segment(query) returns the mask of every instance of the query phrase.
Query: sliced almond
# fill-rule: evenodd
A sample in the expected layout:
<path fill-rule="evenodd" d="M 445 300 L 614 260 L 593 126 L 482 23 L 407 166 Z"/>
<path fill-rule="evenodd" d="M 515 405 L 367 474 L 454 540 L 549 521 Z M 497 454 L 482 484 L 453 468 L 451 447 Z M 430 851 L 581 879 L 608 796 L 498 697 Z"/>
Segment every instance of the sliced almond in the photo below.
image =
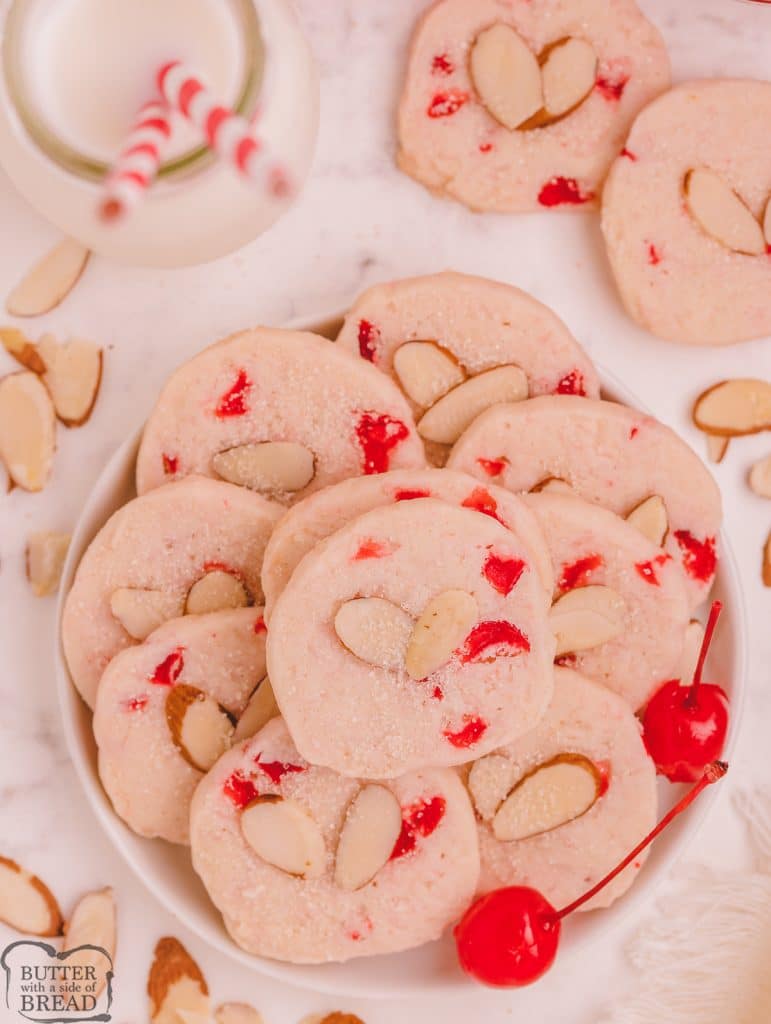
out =
<path fill-rule="evenodd" d="M 71 538 L 69 534 L 50 531 L 32 533 L 28 539 L 26 550 L 26 574 L 35 595 L 39 597 L 49 596 L 57 591 L 64 563 Z"/>
<path fill-rule="evenodd" d="M 258 797 L 245 808 L 241 815 L 241 827 L 245 840 L 259 857 L 267 863 L 291 875 L 307 878 L 317 878 L 325 872 L 326 850 L 323 836 L 318 825 L 310 815 L 297 802 L 277 796 L 266 795 Z"/>
<path fill-rule="evenodd" d="M 55 417 L 53 405 L 46 389 L 37 375 L 29 370 L 9 375 L 0 380 L 0 456 L 12 481 L 27 491 L 41 491 L 50 477 L 55 449 Z"/>
<path fill-rule="evenodd" d="M 414 626 L 406 653 L 405 662 L 406 671 L 411 678 L 418 680 L 425 678 L 448 661 L 454 652 L 463 642 L 478 619 L 478 608 L 476 600 L 471 594 L 459 589 L 452 589 L 440 593 L 429 601 Z"/>
<path fill-rule="evenodd" d="M 473 43 L 469 60 L 469 68 L 474 87 L 485 107 L 496 120 L 509 130 L 515 130 L 543 107 L 543 96 L 541 69 L 533 51 L 517 32 L 508 25 L 500 22 L 482 31 Z"/>
<path fill-rule="evenodd" d="M 718 464 L 722 462 L 728 448 L 731 439 L 720 435 L 706 434 L 708 459 L 712 462 Z"/>
<path fill-rule="evenodd" d="M 561 478 L 555 477 L 548 477 L 532 487 L 530 493 L 554 493 L 571 495 L 576 496 L 574 488 L 567 482 Z"/>
<path fill-rule="evenodd" d="M 75 427 L 84 424 L 90 417 L 97 398 L 102 376 L 103 355 L 101 348 L 91 342 L 81 339 L 73 339 L 61 345 L 50 335 L 45 335 L 38 344 L 38 351 L 45 363 L 44 382 L 49 391 L 58 417 L 66 426 Z"/>
<path fill-rule="evenodd" d="M 683 646 L 677 672 L 678 677 L 683 685 L 690 685 L 694 674 L 704 635 L 704 626 L 697 620 L 691 620 L 685 630 Z"/>
<path fill-rule="evenodd" d="M 83 946 L 96 946 L 96 950 L 84 949 L 67 957 L 66 963 L 84 968 L 91 968 L 98 987 L 91 994 L 97 999 L 106 984 L 106 971 L 109 967 L 100 951 L 104 950 L 113 961 L 116 949 L 116 909 L 112 889 L 108 887 L 85 895 L 78 903 L 64 929 L 64 941 L 62 951 L 67 952 Z"/>
<path fill-rule="evenodd" d="M 182 603 L 179 598 L 164 591 L 138 588 L 117 588 L 110 597 L 110 606 L 112 614 L 121 624 L 131 637 L 137 640 L 143 640 L 167 620 L 182 614 Z"/>
<path fill-rule="evenodd" d="M 594 585 L 569 590 L 551 606 L 550 621 L 556 640 L 556 656 L 566 653 L 580 651 L 596 647 L 611 640 L 623 631 L 626 609 L 624 599 L 609 587 Z"/>
<path fill-rule="evenodd" d="M 27 369 L 38 374 L 45 373 L 46 366 L 36 347 L 20 330 L 13 328 L 0 328 L 0 340 L 7 352 L 11 355 L 23 366 Z"/>
<path fill-rule="evenodd" d="M 320 1017 L 319 1024 L 365 1024 L 357 1015 L 338 1011 Z"/>
<path fill-rule="evenodd" d="M 20 932 L 45 937 L 61 935 L 63 920 L 57 901 L 44 883 L 36 876 L 23 869 L 16 862 L 0 856 L 0 920 Z"/>
<path fill-rule="evenodd" d="M 771 429 L 771 383 L 760 379 L 741 378 L 727 380 L 713 386 L 701 394 L 694 405 L 693 418 L 697 427 L 709 434 L 716 434 L 726 437 L 741 436 Z"/>
<path fill-rule="evenodd" d="M 668 529 L 668 518 L 665 503 L 660 495 L 652 495 L 636 506 L 626 517 L 627 522 L 634 527 L 644 536 L 659 547 L 663 545 Z"/>
<path fill-rule="evenodd" d="M 404 664 L 405 654 L 413 629 L 413 619 L 405 610 L 387 600 L 378 598 L 358 598 L 346 602 L 339 608 L 334 621 L 335 632 L 343 645 L 353 654 L 364 662 L 392 670 L 398 669 Z"/>
<path fill-rule="evenodd" d="M 751 468 L 749 475 L 749 484 L 754 493 L 761 497 L 771 499 L 771 455 L 755 463 Z"/>
<path fill-rule="evenodd" d="M 65 239 L 51 250 L 25 276 L 6 299 L 6 311 L 12 315 L 22 317 L 31 317 L 44 314 L 59 305 L 78 281 L 91 253 L 82 244 L 72 239 Z"/>
<path fill-rule="evenodd" d="M 445 395 L 425 413 L 418 423 L 418 431 L 425 440 L 443 444 L 453 444 L 473 421 L 484 411 L 495 404 L 521 401 L 528 397 L 529 389 L 526 374 L 518 367 L 510 365 L 493 368 L 471 377 Z"/>
<path fill-rule="evenodd" d="M 280 713 L 270 682 L 267 675 L 257 686 L 250 697 L 246 708 L 238 720 L 233 739 L 239 741 L 250 738 L 258 733 L 266 724 Z"/>
<path fill-rule="evenodd" d="M 763 222 L 763 228 L 764 236 L 767 247 L 771 248 L 771 199 L 770 197 L 766 204 Z"/>
<path fill-rule="evenodd" d="M 240 1003 L 227 1003 L 221 1005 L 215 1010 L 214 1017 L 215 1024 L 263 1024 L 263 1017 L 258 1011 L 248 1004 Z"/>
<path fill-rule="evenodd" d="M 177 684 L 168 693 L 165 706 L 167 724 L 174 743 L 185 760 L 194 768 L 206 773 L 230 747 L 234 737 L 234 724 L 228 712 L 212 698 L 197 688 L 184 684 Z"/>
<path fill-rule="evenodd" d="M 552 117 L 564 116 L 580 104 L 594 88 L 597 74 L 597 56 L 591 44 L 581 38 L 566 38 L 550 47 L 542 60 L 542 83 L 545 112 Z"/>
<path fill-rule="evenodd" d="M 292 442 L 270 441 L 236 447 L 215 454 L 212 459 L 212 468 L 223 480 L 267 494 L 293 493 L 301 490 L 313 480 L 315 473 L 315 461 L 313 453 L 302 445 Z"/>
<path fill-rule="evenodd" d="M 593 806 L 601 792 L 601 778 L 593 763 L 582 755 L 563 754 L 537 767 L 522 778 L 508 796 L 494 817 L 492 827 L 495 837 L 501 841 L 523 840 L 552 830 L 583 815 Z"/>
<path fill-rule="evenodd" d="M 400 804 L 391 790 L 381 785 L 367 785 L 358 794 L 349 807 L 339 838 L 335 868 L 335 882 L 343 890 L 353 892 L 368 884 L 388 861 L 394 849 L 402 828 L 402 812 Z"/>
<path fill-rule="evenodd" d="M 491 754 L 475 762 L 469 773 L 467 785 L 478 814 L 484 820 L 490 821 L 511 790 L 516 780 L 516 766 L 506 757 L 499 754 Z"/>
<path fill-rule="evenodd" d="M 762 577 L 764 585 L 771 588 L 771 534 L 770 532 L 763 550 L 762 573 Z"/>
<path fill-rule="evenodd" d="M 185 606 L 185 614 L 204 614 L 222 610 L 249 606 L 249 595 L 240 580 L 233 574 L 222 570 L 216 569 L 208 572 L 193 585 L 188 593 Z"/>
<path fill-rule="evenodd" d="M 201 970 L 184 947 L 175 937 L 165 937 L 158 942 L 155 949 L 155 956 L 149 972 L 147 988 L 149 998 L 152 1024 L 184 1024 L 184 1014 L 197 1015 L 208 1021 L 211 1012 L 208 987 Z"/>
<path fill-rule="evenodd" d="M 414 403 L 423 408 L 430 407 L 439 399 L 465 379 L 465 375 L 458 363 L 435 343 L 431 341 L 413 341 L 400 345 L 393 358 L 394 370 L 403 390 Z"/>
<path fill-rule="evenodd" d="M 751 255 L 759 255 L 766 252 L 766 245 L 761 226 L 745 203 L 720 175 L 705 167 L 689 171 L 685 179 L 685 193 L 688 209 L 701 228 L 714 239 L 733 251 Z"/>

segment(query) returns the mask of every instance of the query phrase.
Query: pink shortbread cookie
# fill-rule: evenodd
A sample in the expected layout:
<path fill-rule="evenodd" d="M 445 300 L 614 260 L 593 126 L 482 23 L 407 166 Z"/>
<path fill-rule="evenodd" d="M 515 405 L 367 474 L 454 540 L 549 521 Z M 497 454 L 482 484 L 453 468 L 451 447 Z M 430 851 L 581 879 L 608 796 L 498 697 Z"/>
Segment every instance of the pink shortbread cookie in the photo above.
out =
<path fill-rule="evenodd" d="M 242 483 L 288 504 L 319 488 L 354 475 L 377 473 L 392 468 L 416 468 L 425 465 L 425 454 L 407 403 L 396 387 L 379 372 L 322 337 L 307 333 L 261 328 L 234 335 L 206 349 L 177 370 L 167 382 L 145 428 L 137 462 L 137 491 L 142 494 L 169 480 L 196 473 Z M 243 455 L 246 447 L 247 465 L 228 462 L 229 458 Z M 272 443 L 274 456 L 266 465 L 264 444 Z M 248 459 L 260 458 L 257 468 Z"/>
<path fill-rule="evenodd" d="M 492 518 L 427 497 L 379 507 L 360 516 L 317 544 L 301 561 L 272 609 L 268 639 L 268 670 L 276 698 L 299 750 L 309 760 L 353 777 L 390 778 L 429 765 L 453 766 L 511 740 L 534 725 L 551 699 L 553 646 L 542 585 L 523 539 Z M 376 611 L 367 610 L 354 640 L 340 630 L 341 615 L 350 613 L 349 603 L 361 598 L 380 599 Z M 410 648 L 429 633 L 433 648 L 428 668 L 421 657 L 412 662 Z M 362 643 L 381 652 L 374 656 L 361 656 Z M 435 603 L 449 600 L 452 606 L 435 612 Z"/>
<path fill-rule="evenodd" d="M 541 493 L 524 496 L 525 500 L 536 516 L 546 538 L 555 572 L 555 599 L 584 586 L 606 586 L 623 600 L 622 632 L 597 646 L 565 655 L 565 659 L 580 672 L 603 684 L 623 697 L 633 710 L 640 709 L 663 683 L 677 674 L 690 612 L 683 574 L 669 555 L 645 537 L 634 527 L 607 509 L 575 497 L 558 494 Z"/>
<path fill-rule="evenodd" d="M 469 780 L 477 812 L 482 866 L 480 892 L 486 892 L 501 886 L 522 885 L 536 888 L 558 909 L 572 902 L 613 868 L 654 826 L 657 812 L 656 769 L 641 740 L 640 725 L 628 705 L 609 690 L 565 668 L 556 670 L 554 696 L 544 717 L 533 730 L 497 752 Z M 587 759 L 597 771 L 597 800 L 583 814 L 552 829 L 523 839 L 505 840 L 497 838 L 492 825 L 496 811 L 519 781 L 538 767 L 564 755 Z M 581 909 L 590 910 L 609 906 L 632 885 L 645 858 L 645 854 Z"/>
<path fill-rule="evenodd" d="M 90 544 L 81 561 L 65 604 L 62 622 L 62 641 L 71 678 L 86 703 L 93 708 L 99 680 L 108 663 L 120 651 L 136 642 L 113 613 L 112 600 L 117 590 L 150 590 L 168 604 L 167 618 L 182 614 L 190 590 L 196 582 L 213 571 L 236 577 L 253 603 L 262 603 L 260 576 L 262 558 L 269 535 L 283 512 L 283 507 L 245 489 L 202 477 L 192 476 L 135 499 L 115 512 Z"/>
<path fill-rule="evenodd" d="M 701 460 L 677 434 L 653 418 L 631 408 L 607 401 L 594 402 L 569 396 L 553 396 L 494 408 L 480 416 L 455 445 L 447 466 L 485 479 L 479 460 L 504 460 L 504 468 L 496 482 L 515 492 L 529 491 L 551 477 L 566 481 L 578 495 L 625 516 L 649 496 L 660 495 L 666 507 L 668 527 L 664 548 L 685 571 L 692 608 L 707 598 L 716 572 L 718 533 L 723 516 L 719 488 Z"/>
<path fill-rule="evenodd" d="M 184 844 L 189 842 L 189 807 L 194 791 L 204 775 L 204 766 L 191 763 L 191 752 L 183 751 L 185 733 L 174 730 L 176 695 L 192 687 L 216 701 L 235 721 L 241 716 L 254 689 L 265 676 L 265 632 L 262 609 L 251 607 L 183 617 L 166 622 L 139 645 L 124 650 L 113 658 L 100 680 L 93 722 L 99 753 L 99 775 L 118 815 L 138 834 Z"/>
<path fill-rule="evenodd" d="M 395 502 L 430 497 L 475 510 L 494 517 L 513 530 L 527 546 L 533 566 L 539 576 L 549 605 L 552 597 L 553 573 L 546 543 L 534 515 L 521 500 L 505 490 L 490 484 L 482 485 L 471 476 L 444 469 L 394 471 L 374 477 L 353 478 L 317 492 L 288 511 L 272 534 L 263 561 L 262 582 L 268 621 L 272 608 L 301 559 L 319 542 L 353 519 L 372 509 Z"/>
<path fill-rule="evenodd" d="M 336 873 L 341 834 L 351 805 L 368 784 L 310 764 L 299 755 L 282 720 L 276 718 L 254 737 L 225 754 L 198 787 L 191 809 L 191 838 L 193 863 L 235 942 L 250 953 L 296 963 L 321 963 L 402 951 L 436 939 L 467 907 L 478 883 L 479 859 L 474 817 L 467 795 L 455 773 L 445 769 L 425 769 L 379 785 L 395 797 L 398 839 L 371 881 L 352 891 L 339 885 Z M 297 877 L 264 860 L 247 841 L 241 824 L 253 800 L 267 796 L 290 802 L 316 840 L 315 869 L 310 877 Z M 399 806 L 402 814 L 401 832 L 398 823 Z"/>
<path fill-rule="evenodd" d="M 662 37 L 631 0 L 478 0 L 442 0 L 429 8 L 415 30 L 398 118 L 399 165 L 406 172 L 436 192 L 458 199 L 475 211 L 523 212 L 548 208 L 571 209 L 593 207 L 610 164 L 621 149 L 629 126 L 639 110 L 670 86 L 669 59 Z M 585 98 L 555 122 L 538 127 L 506 127 L 483 102 L 471 70 L 473 46 L 481 32 L 501 23 L 516 32 L 521 48 L 544 61 L 553 45 L 573 38 L 593 47 L 596 63 Z"/>
<path fill-rule="evenodd" d="M 771 214 L 766 214 L 771 197 L 771 148 L 767 142 L 771 117 L 771 82 L 744 80 L 708 80 L 679 85 L 646 108 L 634 123 L 623 155 L 613 164 L 603 196 L 602 227 L 613 274 L 627 310 L 639 323 L 661 338 L 696 345 L 728 344 L 771 334 Z M 745 205 L 744 216 L 756 219 L 754 251 L 737 251 L 713 235 L 691 212 L 686 183 L 692 170 L 718 175 L 738 206 Z M 761 228 L 765 215 L 765 239 Z"/>

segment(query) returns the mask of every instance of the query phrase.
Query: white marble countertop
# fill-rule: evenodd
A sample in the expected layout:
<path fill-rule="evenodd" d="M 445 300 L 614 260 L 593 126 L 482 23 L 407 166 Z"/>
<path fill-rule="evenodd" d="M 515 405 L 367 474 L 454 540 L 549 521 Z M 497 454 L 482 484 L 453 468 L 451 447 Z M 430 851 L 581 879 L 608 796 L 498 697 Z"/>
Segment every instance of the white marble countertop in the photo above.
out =
<path fill-rule="evenodd" d="M 393 115 L 406 42 L 420 1 L 299 0 L 322 71 L 322 130 L 313 177 L 296 206 L 272 231 L 245 249 L 212 265 L 177 271 L 123 269 L 95 257 L 75 291 L 60 308 L 28 326 L 31 331 L 90 336 L 107 347 L 104 383 L 94 417 L 81 431 L 60 430 L 53 482 L 34 497 L 18 490 L 0 498 L 0 641 L 4 669 L 0 677 L 0 853 L 17 859 L 46 880 L 66 908 L 87 889 L 111 883 L 116 889 L 120 918 L 114 1020 L 134 1024 L 146 1020 L 145 979 L 155 941 L 163 934 L 177 934 L 203 966 L 215 1002 L 244 998 L 262 1010 L 267 1024 L 295 1024 L 305 1013 L 342 1009 L 358 1013 L 367 1024 L 450 1024 L 483 1019 L 489 1024 L 508 1021 L 527 1009 L 539 1024 L 591 1024 L 628 979 L 617 941 L 551 975 L 543 990 L 489 996 L 472 989 L 465 1000 L 381 1004 L 338 1000 L 288 988 L 235 965 L 197 940 L 147 894 L 107 842 L 80 790 L 64 746 L 55 698 L 52 662 L 54 601 L 34 599 L 23 575 L 25 536 L 34 529 L 70 529 L 105 460 L 148 411 L 165 376 L 183 359 L 220 336 L 258 321 L 271 323 L 343 305 L 368 282 L 451 267 L 516 283 L 553 307 L 598 361 L 626 382 L 661 419 L 674 426 L 700 450 L 703 440 L 687 421 L 691 400 L 702 388 L 727 375 L 771 376 L 770 340 L 720 350 L 690 349 L 658 342 L 633 325 L 619 307 L 602 255 L 597 218 L 586 215 L 480 216 L 432 197 L 394 169 Z M 768 434 L 736 441 L 716 473 L 724 494 L 728 532 L 744 578 L 751 644 L 749 699 L 739 746 L 722 798 L 690 850 L 690 861 L 731 867 L 743 864 L 743 837 L 728 794 L 738 785 L 771 784 L 768 753 L 771 592 L 760 584 L 760 552 L 771 522 L 771 505 L 752 495 L 743 481 L 750 462 L 769 451 Z M 730 0 L 646 0 L 642 5 L 668 39 L 676 79 L 714 75 L 767 77 L 771 38 L 771 7 Z M 5 295 L 21 273 L 56 237 L 0 177 L 0 295 Z M 15 936 L 0 925 L 0 948 Z M 0 373 L 13 368 L 3 354 Z M 630 935 L 643 917 L 627 922 Z"/>

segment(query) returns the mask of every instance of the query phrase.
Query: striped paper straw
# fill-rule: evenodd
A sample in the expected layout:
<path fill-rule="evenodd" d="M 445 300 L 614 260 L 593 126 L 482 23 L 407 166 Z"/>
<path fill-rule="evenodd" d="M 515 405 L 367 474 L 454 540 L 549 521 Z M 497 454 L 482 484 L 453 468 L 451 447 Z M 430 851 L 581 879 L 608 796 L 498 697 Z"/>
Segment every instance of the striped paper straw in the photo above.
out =
<path fill-rule="evenodd" d="M 287 196 L 291 190 L 287 171 L 274 160 L 247 120 L 219 102 L 200 78 L 181 62 L 175 61 L 163 66 L 158 72 L 157 83 L 161 93 L 169 106 L 182 114 L 202 132 L 210 146 L 237 169 L 244 176 L 266 188 L 271 195 L 278 197 Z"/>
<path fill-rule="evenodd" d="M 99 210 L 103 220 L 112 221 L 119 219 L 139 202 L 156 178 L 171 131 L 168 108 L 161 100 L 152 100 L 142 107 L 121 151 L 105 182 L 105 194 Z"/>

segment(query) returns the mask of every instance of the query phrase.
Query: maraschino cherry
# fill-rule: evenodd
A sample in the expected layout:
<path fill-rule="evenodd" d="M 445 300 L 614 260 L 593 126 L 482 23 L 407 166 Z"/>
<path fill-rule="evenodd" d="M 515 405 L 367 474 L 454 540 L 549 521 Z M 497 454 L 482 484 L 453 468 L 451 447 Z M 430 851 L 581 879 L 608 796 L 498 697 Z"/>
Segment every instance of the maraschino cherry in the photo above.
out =
<path fill-rule="evenodd" d="M 661 820 L 657 826 L 608 874 L 584 894 L 561 910 L 556 910 L 542 894 L 530 887 L 514 886 L 496 890 L 480 898 L 466 912 L 454 931 L 459 960 L 463 969 L 474 978 L 484 984 L 497 987 L 520 987 L 536 981 L 551 967 L 558 949 L 562 920 L 593 897 L 622 871 L 667 827 L 670 822 L 689 806 L 704 789 L 724 776 L 729 766 L 724 762 L 716 761 L 706 766 L 700 780 Z"/>
<path fill-rule="evenodd" d="M 683 686 L 678 679 L 666 682 L 650 700 L 643 718 L 643 737 L 645 745 L 659 772 L 673 782 L 697 781 L 707 764 L 719 757 L 723 748 L 729 720 L 728 697 L 719 685 L 701 682 L 704 663 L 722 606 L 719 601 L 715 601 L 711 608 L 691 686 Z"/>

